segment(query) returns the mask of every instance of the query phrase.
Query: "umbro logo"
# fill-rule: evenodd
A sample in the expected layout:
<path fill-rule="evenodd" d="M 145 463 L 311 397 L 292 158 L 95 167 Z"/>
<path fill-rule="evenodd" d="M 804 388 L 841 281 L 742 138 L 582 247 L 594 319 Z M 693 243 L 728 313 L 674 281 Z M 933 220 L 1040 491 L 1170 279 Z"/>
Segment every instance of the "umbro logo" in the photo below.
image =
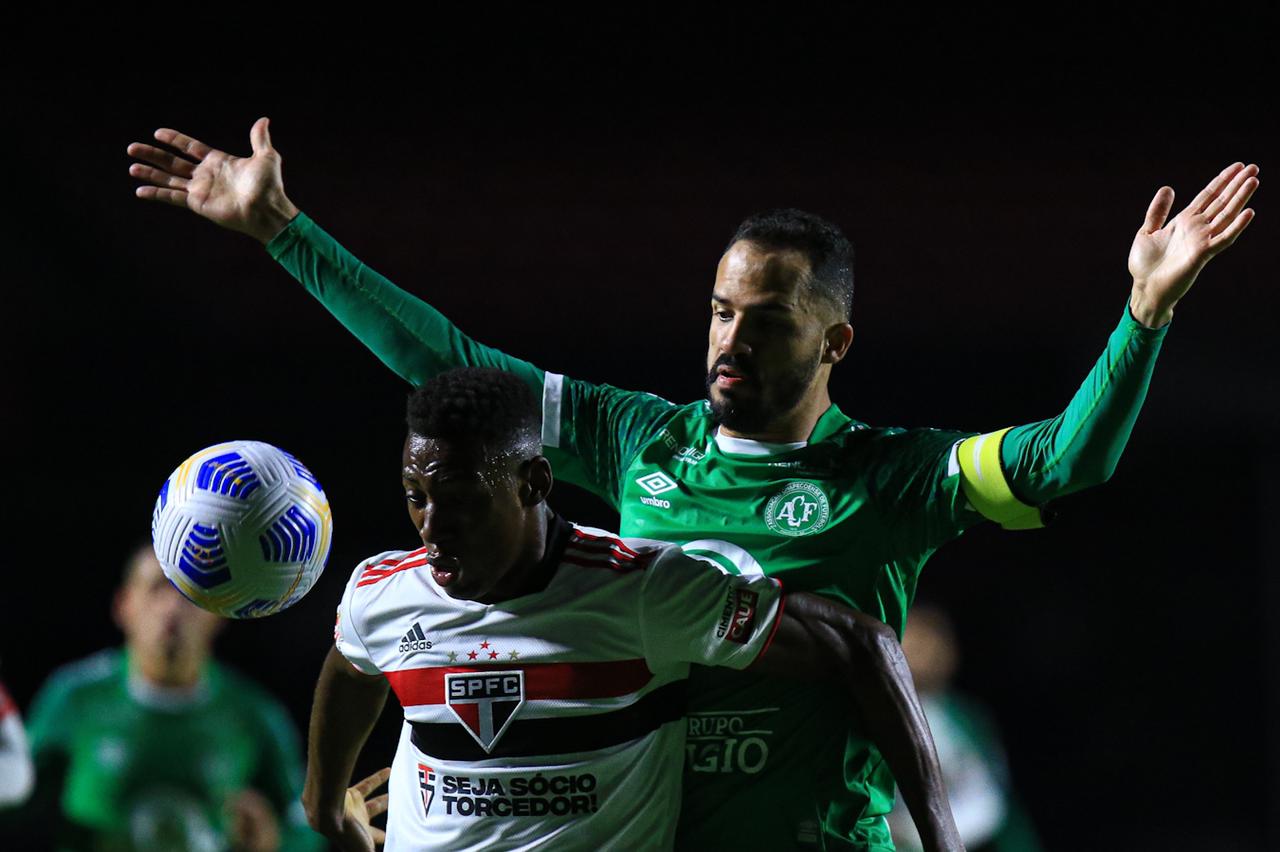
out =
<path fill-rule="evenodd" d="M 432 647 L 432 642 L 426 639 L 425 635 L 420 626 L 420 624 L 415 622 L 413 626 L 402 638 L 397 649 L 402 653 L 430 650 Z"/>
<path fill-rule="evenodd" d="M 677 483 L 664 473 L 660 472 L 655 472 L 639 478 L 635 482 L 651 495 L 654 496 L 676 489 L 678 487 Z"/>

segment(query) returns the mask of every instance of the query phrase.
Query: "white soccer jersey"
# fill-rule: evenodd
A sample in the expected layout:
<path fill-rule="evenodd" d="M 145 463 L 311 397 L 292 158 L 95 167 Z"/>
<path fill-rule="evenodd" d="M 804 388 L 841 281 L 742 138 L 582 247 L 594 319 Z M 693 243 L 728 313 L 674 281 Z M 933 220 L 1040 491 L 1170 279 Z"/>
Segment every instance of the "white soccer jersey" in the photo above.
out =
<path fill-rule="evenodd" d="M 618 536 L 556 520 L 545 567 L 555 572 L 543 590 L 492 605 L 452 599 L 433 580 L 423 551 L 381 553 L 357 566 L 338 609 L 337 649 L 361 672 L 385 675 L 405 709 L 405 723 L 392 768 L 386 849 L 665 849 L 671 846 L 679 804 L 684 742 L 684 687 L 690 663 L 746 668 L 765 649 L 781 615 L 781 585 L 768 577 L 730 575 L 665 543 Z"/>

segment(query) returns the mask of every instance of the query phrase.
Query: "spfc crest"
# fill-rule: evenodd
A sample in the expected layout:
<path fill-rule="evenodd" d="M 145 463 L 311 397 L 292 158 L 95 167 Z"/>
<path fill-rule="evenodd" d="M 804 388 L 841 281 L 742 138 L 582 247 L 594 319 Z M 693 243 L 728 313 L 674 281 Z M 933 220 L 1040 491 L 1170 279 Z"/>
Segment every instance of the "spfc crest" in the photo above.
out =
<path fill-rule="evenodd" d="M 445 674 L 446 704 L 486 753 L 490 752 L 508 727 L 524 701 L 524 671 L 516 670 L 455 673 Z"/>

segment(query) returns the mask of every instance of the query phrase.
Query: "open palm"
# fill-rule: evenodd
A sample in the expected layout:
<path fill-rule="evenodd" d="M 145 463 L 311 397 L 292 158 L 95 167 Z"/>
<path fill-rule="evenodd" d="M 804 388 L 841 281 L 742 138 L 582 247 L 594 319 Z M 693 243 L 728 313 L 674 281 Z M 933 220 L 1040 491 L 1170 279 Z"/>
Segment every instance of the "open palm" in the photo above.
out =
<path fill-rule="evenodd" d="M 148 183 L 136 189 L 137 197 L 183 207 L 221 226 L 253 236 L 264 242 L 276 233 L 297 211 L 284 195 L 280 155 L 271 145 L 267 118 L 261 118 L 251 127 L 250 138 L 253 154 L 249 157 L 235 157 L 175 130 L 164 127 L 154 132 L 155 140 L 177 149 L 176 153 L 144 143 L 131 143 L 126 151 L 141 162 L 130 165 L 130 174 Z"/>
<path fill-rule="evenodd" d="M 1224 170 L 1199 193 L 1191 203 L 1166 224 L 1175 194 L 1170 187 L 1161 187 L 1151 202 L 1143 226 L 1137 233 L 1129 255 L 1128 266 L 1134 279 L 1135 301 L 1149 309 L 1151 324 L 1164 324 L 1172 314 L 1173 307 L 1191 287 L 1200 271 L 1211 258 L 1232 244 L 1253 218 L 1253 211 L 1244 207 L 1259 185 L 1257 165 L 1236 163 Z"/>

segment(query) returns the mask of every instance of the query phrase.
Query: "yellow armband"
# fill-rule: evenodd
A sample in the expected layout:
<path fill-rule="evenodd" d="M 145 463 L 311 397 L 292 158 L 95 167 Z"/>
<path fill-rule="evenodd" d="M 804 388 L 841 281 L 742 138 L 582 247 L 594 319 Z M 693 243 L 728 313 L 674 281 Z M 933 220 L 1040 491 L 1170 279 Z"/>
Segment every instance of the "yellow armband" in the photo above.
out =
<path fill-rule="evenodd" d="M 1000 524 L 1005 530 L 1040 529 L 1044 524 L 1040 508 L 1023 503 L 1013 494 L 1000 461 L 1000 450 L 1003 439 L 1009 428 L 995 432 L 974 436 L 961 441 L 957 448 L 957 457 L 964 494 L 975 509 L 986 518 Z"/>

